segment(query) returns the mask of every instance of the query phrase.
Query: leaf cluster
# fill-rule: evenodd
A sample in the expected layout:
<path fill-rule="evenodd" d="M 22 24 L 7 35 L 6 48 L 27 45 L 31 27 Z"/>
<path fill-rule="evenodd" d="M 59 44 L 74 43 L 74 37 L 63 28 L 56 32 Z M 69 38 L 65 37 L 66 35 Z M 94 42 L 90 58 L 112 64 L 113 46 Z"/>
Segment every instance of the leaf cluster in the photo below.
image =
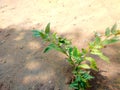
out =
<path fill-rule="evenodd" d="M 71 41 L 66 39 L 66 38 L 59 36 L 58 37 L 56 33 L 51 33 L 50 30 L 50 23 L 46 26 L 45 30 L 33 30 L 33 35 L 36 37 L 40 37 L 45 41 L 49 42 L 50 44 L 45 48 L 44 53 L 45 53 L 53 49 L 58 51 L 61 52 L 67 56 L 67 60 L 74 68 L 73 73 L 75 78 L 71 84 L 70 83 L 70 87 L 75 89 L 76 90 L 84 90 L 90 86 L 88 82 L 90 80 L 94 77 L 90 75 L 90 71 L 91 69 L 97 71 L 98 71 L 98 68 L 95 59 L 89 55 L 95 55 L 99 57 L 103 60 L 107 62 L 109 62 L 109 61 L 108 57 L 103 54 L 101 50 L 103 48 L 107 45 L 115 43 L 120 41 L 119 34 L 120 36 L 120 30 L 116 30 L 117 26 L 115 23 L 111 29 L 109 28 L 107 28 L 104 35 L 102 36 L 99 35 L 99 33 L 95 32 L 95 39 L 89 43 L 88 42 L 88 47 L 81 50 L 80 50 L 76 47 L 72 45 Z M 84 63 L 87 62 L 89 63 Z"/>

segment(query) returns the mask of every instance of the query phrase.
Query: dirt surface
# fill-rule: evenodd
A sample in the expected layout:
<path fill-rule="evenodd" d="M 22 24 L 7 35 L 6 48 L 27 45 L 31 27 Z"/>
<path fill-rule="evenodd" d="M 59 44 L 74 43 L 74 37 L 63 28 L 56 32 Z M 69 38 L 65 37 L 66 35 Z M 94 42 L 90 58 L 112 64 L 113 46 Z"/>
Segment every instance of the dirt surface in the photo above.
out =
<path fill-rule="evenodd" d="M 73 44 L 77 46 L 80 49 L 86 46 L 87 42 L 90 41 L 93 35 L 93 31 L 97 31 L 102 32 L 104 31 L 106 27 L 111 26 L 116 22 L 118 24 L 118 28 L 120 28 L 120 0 L 0 0 L 0 90 L 71 90 L 68 85 L 65 84 L 71 76 L 70 72 L 71 68 L 65 59 L 65 56 L 55 51 L 48 52 L 47 54 L 42 53 L 46 45 L 42 40 L 38 38 L 34 38 L 32 35 L 32 29 L 43 29 L 49 21 L 51 23 L 51 27 L 52 31 L 64 36 L 72 40 Z M 120 43 L 116 43 L 118 44 L 110 45 L 102 51 L 110 58 L 111 63 L 105 63 L 96 57 L 97 61 L 99 67 L 101 72 L 100 77 L 96 77 L 98 81 L 94 81 L 91 83 L 95 86 L 90 90 L 120 90 Z"/>

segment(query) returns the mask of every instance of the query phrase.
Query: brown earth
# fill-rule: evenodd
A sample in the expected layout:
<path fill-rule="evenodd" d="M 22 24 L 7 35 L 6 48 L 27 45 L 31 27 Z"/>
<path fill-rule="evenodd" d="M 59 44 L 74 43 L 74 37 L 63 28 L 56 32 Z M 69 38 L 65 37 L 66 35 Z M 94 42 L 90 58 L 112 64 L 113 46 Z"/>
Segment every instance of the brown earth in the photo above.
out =
<path fill-rule="evenodd" d="M 65 84 L 71 75 L 70 71 L 71 69 L 66 60 L 64 55 L 55 51 L 51 51 L 46 54 L 42 53 L 44 49 L 47 44 L 42 41 L 42 40 L 38 38 L 34 38 L 32 35 L 32 29 L 43 29 L 49 21 L 51 23 L 51 27 L 52 31 L 64 36 L 72 40 L 73 44 L 77 46 L 80 49 L 86 46 L 87 42 L 90 41 L 93 35 L 93 31 L 97 31 L 102 32 L 104 31 L 106 27 L 111 26 L 116 22 L 118 24 L 118 28 L 120 28 L 120 0 L 0 0 L 0 90 L 71 90 L 68 85 Z M 120 43 L 116 43 L 118 44 L 110 45 L 102 51 L 110 58 L 111 63 L 106 63 L 98 58 L 96 57 L 98 65 L 100 69 L 101 73 L 96 78 L 97 81 L 92 81 L 93 86 L 91 90 L 120 90 L 120 51 Z"/>

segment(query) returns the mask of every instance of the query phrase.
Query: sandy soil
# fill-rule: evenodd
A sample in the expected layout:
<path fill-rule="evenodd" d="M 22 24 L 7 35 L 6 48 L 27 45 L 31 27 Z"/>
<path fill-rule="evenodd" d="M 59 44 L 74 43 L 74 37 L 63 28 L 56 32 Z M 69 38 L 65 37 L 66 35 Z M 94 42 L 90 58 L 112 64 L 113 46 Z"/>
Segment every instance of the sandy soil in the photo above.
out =
<path fill-rule="evenodd" d="M 46 45 L 42 40 L 38 38 L 34 38 L 32 35 L 32 29 L 41 29 L 45 27 L 48 22 L 50 22 L 52 31 L 56 32 L 59 34 L 72 39 L 73 44 L 81 49 L 81 48 L 86 46 L 87 42 L 92 38 L 93 31 L 97 31 L 102 32 L 104 31 L 106 27 L 111 26 L 116 22 L 118 24 L 118 28 L 120 28 L 120 0 L 0 0 L 0 90 L 72 90 L 65 84 L 67 79 L 70 77 L 70 67 L 66 61 L 65 56 L 60 53 L 54 51 L 44 54 L 43 51 Z M 100 70 L 105 71 L 101 73 L 103 78 L 102 82 L 103 84 L 96 87 L 95 90 L 120 90 L 120 51 L 120 43 L 116 43 L 118 44 L 111 45 L 103 50 L 106 55 L 111 59 L 111 63 L 105 63 L 96 57 Z"/>

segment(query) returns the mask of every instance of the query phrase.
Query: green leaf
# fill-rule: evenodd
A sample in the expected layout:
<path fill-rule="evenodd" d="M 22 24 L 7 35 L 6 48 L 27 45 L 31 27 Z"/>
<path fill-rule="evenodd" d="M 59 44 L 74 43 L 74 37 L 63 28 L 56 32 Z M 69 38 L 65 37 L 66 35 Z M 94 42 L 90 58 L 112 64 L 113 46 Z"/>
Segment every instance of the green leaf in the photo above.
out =
<path fill-rule="evenodd" d="M 33 36 L 38 37 L 40 37 L 40 31 L 36 30 L 32 30 L 33 34 Z"/>
<path fill-rule="evenodd" d="M 78 90 L 79 90 L 78 83 L 79 82 L 73 82 L 70 84 L 70 88 L 72 88 Z"/>
<path fill-rule="evenodd" d="M 94 47 L 91 51 L 91 54 L 98 55 L 102 52 L 101 51 L 95 48 Z"/>
<path fill-rule="evenodd" d="M 42 32 L 40 32 L 40 35 L 42 39 L 46 39 L 47 37 L 47 35 Z"/>
<path fill-rule="evenodd" d="M 91 51 L 91 54 L 97 55 L 98 56 L 102 59 L 107 62 L 109 62 L 109 58 L 103 55 L 103 54 L 100 50 L 94 49 Z"/>
<path fill-rule="evenodd" d="M 69 55 L 72 56 L 73 48 L 71 47 L 69 47 L 68 50 Z"/>
<path fill-rule="evenodd" d="M 103 60 L 109 63 L 109 58 L 106 56 L 102 54 L 99 56 L 102 60 Z"/>
<path fill-rule="evenodd" d="M 94 58 L 90 57 L 88 57 L 84 58 L 90 62 L 90 66 L 93 70 L 97 71 L 98 70 L 96 62 Z"/>
<path fill-rule="evenodd" d="M 73 50 L 73 56 L 77 57 L 78 55 L 78 51 L 76 47 L 74 47 Z"/>
<path fill-rule="evenodd" d="M 94 46 L 95 49 L 100 49 L 104 47 L 100 44 Z"/>
<path fill-rule="evenodd" d="M 117 30 L 117 24 L 114 24 L 112 28 L 111 27 L 111 32 L 112 34 L 116 34 L 117 33 L 116 28 Z"/>
<path fill-rule="evenodd" d="M 61 38 L 60 36 L 59 40 L 59 44 L 60 43 L 64 44 L 65 42 L 65 38 Z"/>
<path fill-rule="evenodd" d="M 103 45 L 114 44 L 112 43 L 120 42 L 120 39 L 118 38 L 113 38 L 111 39 L 107 39 L 102 42 Z"/>
<path fill-rule="evenodd" d="M 75 46 L 73 49 L 73 56 L 75 57 L 79 57 L 80 53 L 80 52 Z"/>
<path fill-rule="evenodd" d="M 96 36 L 95 39 L 95 44 L 100 44 L 101 40 L 99 36 Z"/>
<path fill-rule="evenodd" d="M 45 47 L 44 53 L 45 53 L 53 49 L 57 50 L 58 51 L 62 52 L 62 50 L 54 44 L 52 42 L 51 45 L 50 43 L 46 49 Z"/>
<path fill-rule="evenodd" d="M 45 48 L 44 53 L 45 53 L 53 49 L 54 48 L 52 48 L 48 46 L 48 47 Z"/>
<path fill-rule="evenodd" d="M 82 77 L 80 76 L 82 75 L 80 75 L 76 77 L 76 81 L 79 82 L 80 82 Z"/>
<path fill-rule="evenodd" d="M 87 53 L 87 50 L 83 48 L 82 49 L 82 53 L 83 55 Z"/>
<path fill-rule="evenodd" d="M 45 53 L 55 48 L 55 45 L 52 43 L 50 44 L 45 48 L 44 53 Z"/>
<path fill-rule="evenodd" d="M 107 37 L 111 35 L 111 33 L 109 28 L 106 28 L 105 34 Z"/>
<path fill-rule="evenodd" d="M 58 38 L 59 42 L 60 43 L 66 45 L 70 45 L 72 43 L 70 41 L 65 38 L 60 37 Z"/>
<path fill-rule="evenodd" d="M 90 49 L 94 48 L 95 45 L 94 42 L 90 42 L 89 45 Z"/>
<path fill-rule="evenodd" d="M 94 77 L 89 74 L 88 72 L 84 72 L 82 75 L 82 76 L 86 81 L 94 78 Z"/>
<path fill-rule="evenodd" d="M 48 23 L 45 29 L 45 33 L 48 34 L 50 33 L 50 23 Z"/>
<path fill-rule="evenodd" d="M 42 39 L 46 39 L 47 37 L 46 33 L 45 35 L 44 32 L 41 30 L 42 31 L 34 30 L 32 31 L 34 36 L 37 37 L 41 37 Z"/>
<path fill-rule="evenodd" d="M 74 57 L 75 61 L 76 65 L 77 64 L 81 63 L 84 59 L 81 57 Z"/>
<path fill-rule="evenodd" d="M 70 45 L 71 43 L 72 42 L 66 39 L 65 42 L 66 45 Z"/>
<path fill-rule="evenodd" d="M 52 35 L 53 39 L 54 39 L 58 38 L 56 33 L 53 33 Z"/>
<path fill-rule="evenodd" d="M 82 64 L 77 67 L 85 69 L 90 69 L 90 66 L 86 64 Z"/>

